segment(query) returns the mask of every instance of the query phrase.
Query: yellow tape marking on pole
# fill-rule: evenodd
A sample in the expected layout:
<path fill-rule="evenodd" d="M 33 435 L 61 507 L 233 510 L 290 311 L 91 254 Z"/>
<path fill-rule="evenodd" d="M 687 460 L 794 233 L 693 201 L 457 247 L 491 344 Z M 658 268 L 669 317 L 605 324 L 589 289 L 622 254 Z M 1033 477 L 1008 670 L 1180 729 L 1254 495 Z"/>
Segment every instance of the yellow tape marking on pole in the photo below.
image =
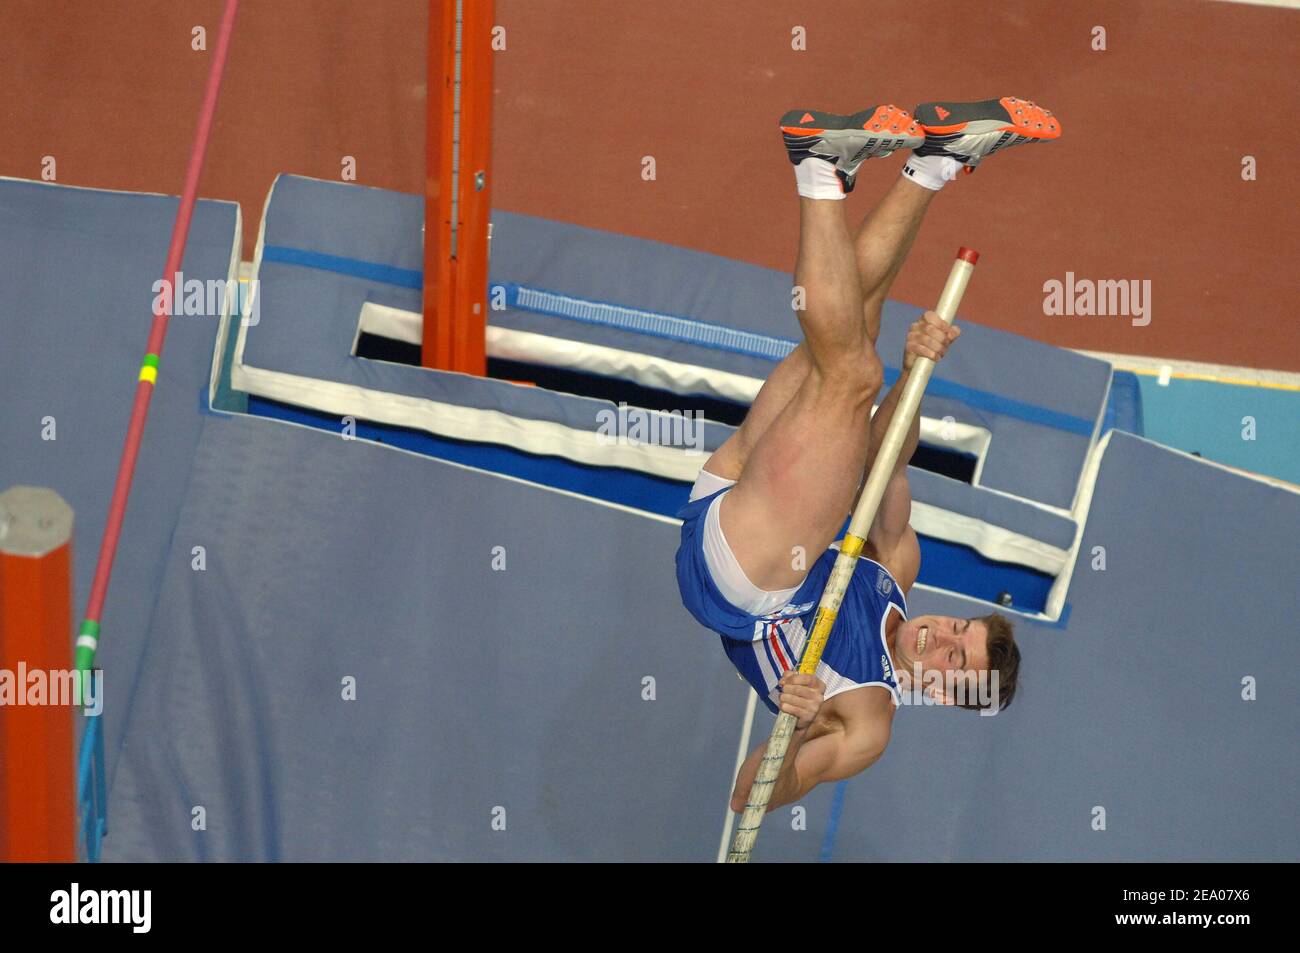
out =
<path fill-rule="evenodd" d="M 934 366 L 933 361 L 919 357 L 914 364 L 851 518 L 848 530 L 819 603 L 811 633 L 799 666 L 799 673 L 814 674 L 881 501 Z M 749 794 L 749 800 L 739 822 L 727 859 L 728 863 L 748 863 L 798 720 L 792 715 L 782 712 L 777 719 Z M 963 248 L 958 252 L 935 311 L 948 325 L 952 322 L 978 257 L 974 252 Z"/>

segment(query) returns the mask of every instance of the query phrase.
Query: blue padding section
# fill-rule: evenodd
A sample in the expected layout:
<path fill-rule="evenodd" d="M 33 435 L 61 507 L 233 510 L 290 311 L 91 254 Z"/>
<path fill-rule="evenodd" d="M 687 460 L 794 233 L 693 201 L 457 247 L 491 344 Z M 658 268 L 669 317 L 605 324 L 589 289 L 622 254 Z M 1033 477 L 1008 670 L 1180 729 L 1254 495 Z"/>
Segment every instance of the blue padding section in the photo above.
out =
<path fill-rule="evenodd" d="M 457 406 L 492 410 L 525 420 L 554 422 L 578 430 L 597 432 L 604 414 L 617 408 L 612 402 L 522 386 L 505 381 L 351 357 L 360 307 L 366 300 L 381 300 L 379 285 L 372 281 L 265 262 L 260 270 L 261 322 L 248 330 L 244 364 L 248 366 L 292 374 L 306 379 L 303 401 L 309 400 L 312 381 L 344 383 L 401 397 L 415 397 Z M 706 421 L 703 434 L 704 450 L 714 450 L 731 431 L 722 425 Z"/>
<path fill-rule="evenodd" d="M 457 406 L 485 408 L 524 419 L 557 422 L 576 429 L 592 431 L 611 403 L 486 379 L 354 358 L 349 354 L 362 304 L 396 294 L 419 294 L 413 289 L 397 288 L 374 262 L 335 254 L 333 250 L 305 250 L 292 265 L 263 249 L 261 324 L 249 329 L 245 363 L 319 380 L 343 382 L 402 396 L 417 396 Z M 602 468 L 519 452 L 508 446 L 469 446 L 437 435 L 368 423 L 368 436 L 427 454 L 671 516 L 680 504 L 671 482 L 645 474 L 602 482 Z M 914 470 L 915 498 L 1063 548 L 1073 542 L 1074 524 L 1068 519 L 1003 495 Z M 340 188 L 282 176 L 275 187 L 265 228 L 267 248 L 283 248 L 289 238 L 356 253 L 358 234 L 341 235 L 302 204 L 309 198 L 333 199 Z M 662 314 L 622 311 L 594 304 L 606 320 L 628 320 L 654 333 L 637 335 L 642 343 L 655 340 L 656 333 L 679 333 L 724 346 L 794 346 L 792 342 Z M 952 398 L 1042 417 L 1056 414 L 1052 410 L 1013 407 L 1007 399 L 936 378 L 931 384 L 948 396 L 935 398 L 940 409 L 958 408 L 957 417 L 970 417 L 970 409 Z M 1072 493 L 1069 456 L 1060 452 L 1059 442 L 1077 437 L 1050 427 L 1031 427 L 1054 453 L 1025 472 L 1047 472 L 1063 467 L 1061 485 Z M 1023 592 L 1026 605 L 1037 605 L 1037 585 L 1010 578 L 1003 567 L 985 575 L 982 588 L 962 589 L 991 599 L 1001 591 Z M 310 383 L 292 408 L 260 404 L 257 413 L 337 428 L 335 416 L 312 418 L 301 406 L 310 404 Z M 712 422 L 705 429 L 705 450 L 716 449 L 732 431 Z M 392 229 L 418 228 L 418 221 L 399 218 L 390 229 L 371 238 L 392 242 Z M 377 197 L 375 190 L 342 191 L 348 204 Z M 335 210 L 349 222 L 364 209 L 346 207 Z M 994 443 L 1010 443 L 1013 433 L 1003 425 Z M 394 196 L 384 193 L 381 207 L 394 214 Z M 966 557 L 946 551 L 941 559 L 959 565 Z M 508 292 L 517 297 L 536 292 L 511 284 Z M 962 570 L 967 579 L 978 577 L 978 565 Z M 391 267 L 409 275 L 415 272 L 403 265 Z M 368 418 L 360 405 L 353 415 Z M 977 419 L 987 425 L 988 410 Z"/>
<path fill-rule="evenodd" d="M 1075 521 L 1070 518 L 1023 501 L 935 473 L 911 467 L 907 471 L 913 499 L 1005 529 L 1049 544 L 1063 550 L 1069 549 L 1073 543 L 1077 527 Z"/>
<path fill-rule="evenodd" d="M 682 317 L 571 297 L 544 290 L 505 283 L 500 286 L 510 307 L 598 326 L 611 327 L 657 338 L 694 344 L 701 347 L 778 362 L 795 348 L 797 341 L 747 332 Z M 1094 422 L 937 378 L 927 387 L 932 396 L 952 398 L 975 408 L 1088 437 L 1093 433 Z M 412 289 L 422 288 L 422 275 L 418 272 L 280 246 L 265 247 L 262 262 L 289 264 Z M 886 367 L 886 385 L 891 386 L 901 373 L 895 367 Z"/>
<path fill-rule="evenodd" d="M 1140 436 L 1144 435 L 1144 422 L 1142 396 L 1140 382 L 1137 375 L 1131 372 L 1115 370 L 1113 374 L 1110 395 L 1103 424 L 1103 430 L 1118 429 Z"/>
<path fill-rule="evenodd" d="M 591 301 L 610 302 L 780 339 L 799 339 L 798 325 L 790 306 L 792 279 L 788 271 L 770 269 L 666 244 L 523 215 L 494 213 L 491 282 L 512 283 Z M 1099 419 L 1110 369 L 1107 363 L 972 324 L 962 342 L 937 369 L 936 377 L 1076 417 Z M 922 309 L 894 303 L 885 314 L 905 318 L 897 324 L 897 341 L 881 337 L 886 360 L 901 354 L 906 328 Z M 1029 363 L 1039 364 L 1060 386 L 1044 387 L 1040 379 L 1023 371 Z M 963 349 L 974 356 L 968 360 L 951 361 Z"/>
<path fill-rule="evenodd" d="M 584 323 L 611 328 L 777 362 L 789 354 L 798 343 L 794 340 L 772 337 L 682 317 L 557 294 L 546 290 L 504 283 L 505 298 L 510 307 Z M 1091 436 L 1095 422 L 944 380 L 936 376 L 927 389 L 932 396 L 952 398 L 974 408 L 1087 437 Z M 363 261 L 280 246 L 267 246 L 263 251 L 263 262 L 295 265 L 399 287 L 421 289 L 422 273 Z M 890 387 L 900 374 L 898 368 L 886 367 L 886 384 Z"/>
<path fill-rule="evenodd" d="M 1058 412 L 937 378 L 932 378 L 926 389 L 933 397 L 946 398 L 962 402 L 970 407 L 1018 419 L 1042 426 L 1065 431 L 1079 436 L 1090 437 L 1094 429 L 1094 421 Z M 900 374 L 900 369 L 885 366 L 885 386 L 892 386 Z"/>
<path fill-rule="evenodd" d="M 761 378 L 800 332 L 789 306 L 790 278 L 787 273 L 632 237 L 495 211 L 489 280 L 626 310 L 659 334 L 603 321 L 586 321 L 512 307 L 489 312 L 492 325 L 570 339 Z M 413 279 L 421 268 L 423 203 L 421 197 L 280 175 L 268 204 L 264 246 L 299 251 L 298 264 L 286 264 L 280 251 L 264 257 L 261 269 L 263 325 L 250 330 L 244 358 L 251 366 L 415 396 L 427 396 L 427 375 L 413 368 L 367 365 L 349 356 L 361 305 L 367 301 L 418 312 L 422 303 Z M 921 412 L 987 428 L 995 436 L 980 475 L 983 485 L 1062 508 L 1071 505 L 1095 424 L 1101 419 L 1110 370 L 1107 363 L 965 322 L 962 342 L 937 369 Z M 887 362 L 901 352 L 907 328 L 922 309 L 887 301 L 878 345 Z M 527 408 L 537 395 L 514 402 L 521 416 L 534 416 Z M 300 267 L 312 261 L 327 266 L 327 271 Z"/>
<path fill-rule="evenodd" d="M 179 524 L 166 549 L 142 672 L 133 681 L 125 747 L 112 787 L 105 861 L 711 861 L 716 851 L 748 692 L 717 645 L 681 607 L 671 566 L 679 529 L 665 521 L 383 447 L 261 418 L 206 416 Z M 191 807 L 206 808 L 207 830 L 192 830 Z M 191 569 L 195 543 L 206 549 L 206 571 Z M 356 700 L 341 698 L 344 678 L 355 679 Z M 657 699 L 643 697 L 647 674 L 657 680 Z M 506 830 L 492 827 L 497 804 L 505 808 Z"/>
<path fill-rule="evenodd" d="M 377 263 L 307 251 L 283 246 L 264 246 L 261 261 L 294 265 L 321 270 L 405 288 L 420 290 L 423 286 L 423 272 L 397 268 Z"/>
<path fill-rule="evenodd" d="M 1173 448 L 1200 454 L 1204 458 L 1300 485 L 1300 392 L 1268 387 L 1247 386 L 1174 377 L 1163 386 L 1155 375 L 1140 376 L 1146 436 Z M 1253 417 L 1258 427 L 1257 439 L 1242 440 L 1242 428 L 1245 416 Z"/>
<path fill-rule="evenodd" d="M 264 219 L 264 244 L 270 246 L 285 246 L 332 257 L 377 263 L 412 272 L 423 272 L 423 196 L 344 183 L 280 174 L 275 178 Z"/>
<path fill-rule="evenodd" d="M 1300 643 L 1282 620 L 1300 619 L 1300 592 L 1277 562 L 1300 538 L 1300 496 L 1211 466 L 1117 430 L 1105 451 L 1070 588 L 1068 624 L 1058 629 L 1012 614 L 1023 659 L 1019 691 L 1013 706 L 996 716 L 905 705 L 894 719 L 890 749 L 881 761 L 855 779 L 838 815 L 833 857 L 846 862 L 1120 862 L 1293 861 L 1300 856 L 1300 827 L 1295 824 L 1294 791 L 1300 788 L 1300 761 L 1293 756 L 1300 720 L 1288 674 L 1300 668 Z M 787 824 L 765 824 L 755 852 L 755 861 L 816 861 L 834 812 L 834 787 L 824 786 L 802 799 L 810 829 L 792 832 Z M 980 616 L 989 607 L 946 594 L 914 589 L 908 597 L 910 615 Z M 1107 548 L 1106 571 L 1090 567 L 1095 545 Z M 760 739 L 773 723 L 761 710 L 753 730 Z M 1094 829 L 1094 809 L 1105 808 L 1106 830 Z M 949 782 L 935 783 L 935 765 Z"/>
<path fill-rule="evenodd" d="M 449 440 L 423 432 L 357 421 L 356 436 L 431 457 L 454 462 L 670 517 L 674 516 L 688 496 L 689 488 L 684 484 L 622 469 L 586 466 L 556 457 L 542 457 L 502 447 Z M 994 602 L 1002 591 L 1013 594 L 1015 609 L 1031 613 L 1043 609 L 1051 578 L 1030 569 L 989 560 L 969 548 L 919 535 L 922 552 L 921 582 Z M 338 433 L 338 417 L 259 398 L 249 398 L 250 413 Z M 909 473 L 933 476 L 913 468 Z"/>
<path fill-rule="evenodd" d="M 85 607 L 136 389 L 138 372 L 152 321 L 153 285 L 161 275 L 179 202 L 177 197 L 79 188 L 0 178 L 0 489 L 19 484 L 52 487 L 74 509 L 73 555 L 75 619 Z M 216 316 L 177 315 L 170 320 L 166 341 L 103 617 L 98 663 L 104 670 L 104 715 L 94 720 L 103 734 L 104 765 L 111 777 L 121 746 L 124 710 L 136 675 L 169 541 L 176 525 L 202 423 L 197 394 L 209 381 L 217 326 Z M 237 249 L 238 207 L 233 203 L 202 200 L 196 204 L 181 268 L 187 281 L 228 280 Z M 56 424 L 55 439 L 44 439 L 41 422 L 48 417 Z"/>
<path fill-rule="evenodd" d="M 502 285 L 507 303 L 512 307 L 598 326 L 611 327 L 663 339 L 686 342 L 710 349 L 778 361 L 790 353 L 798 345 L 795 340 L 767 336 L 706 323 L 687 318 L 561 295 L 546 290 L 507 283 Z M 936 376 L 927 387 L 931 395 L 960 401 L 971 407 L 1088 437 L 1094 431 L 1094 420 L 1077 417 L 945 380 Z M 885 384 L 890 387 L 899 378 L 899 368 L 885 366 Z"/>
<path fill-rule="evenodd" d="M 921 565 L 917 582 L 971 596 L 984 601 L 996 603 L 1001 592 L 1009 592 L 1013 599 L 1012 608 L 1025 612 L 1040 612 L 1045 607 L 1047 595 L 1054 580 L 1045 574 L 1010 564 L 990 560 L 964 546 L 918 534 L 922 553 Z"/>
<path fill-rule="evenodd" d="M 510 307 L 598 326 L 611 327 L 653 337 L 688 343 L 720 351 L 778 361 L 794 350 L 797 341 L 747 332 L 682 317 L 571 297 L 507 282 L 500 286 Z M 1088 437 L 1093 433 L 1094 422 L 943 380 L 936 377 L 927 389 L 933 396 L 953 398 L 971 407 Z M 419 272 L 280 246 L 264 247 L 262 262 L 295 265 L 407 288 L 421 289 L 423 276 Z M 890 387 L 900 374 L 898 368 L 886 367 L 886 384 Z"/>
<path fill-rule="evenodd" d="M 246 330 L 244 365 L 304 378 L 300 403 L 307 403 L 315 381 L 350 385 L 399 397 L 414 397 L 464 407 L 487 409 L 527 420 L 551 422 L 592 433 L 600 428 L 601 415 L 616 408 L 609 402 L 514 385 L 508 382 L 352 357 L 361 307 L 368 302 L 419 311 L 419 284 L 410 285 L 420 259 L 421 219 L 409 215 L 408 197 L 373 189 L 320 189 L 322 184 L 290 176 L 278 177 L 267 211 L 259 279 L 260 321 Z M 703 438 L 704 450 L 714 450 L 731 431 L 719 424 L 705 423 Z M 313 262 L 329 265 L 325 270 L 302 266 Z M 320 205 L 316 198 L 340 199 Z M 288 257 L 285 248 L 298 250 Z"/>
<path fill-rule="evenodd" d="M 510 307 L 598 326 L 609 327 L 662 339 L 688 343 L 715 350 L 778 362 L 794 350 L 798 341 L 749 332 L 679 316 L 665 314 L 604 302 L 558 294 L 542 289 L 503 283 L 495 286 L 501 288 Z"/>
<path fill-rule="evenodd" d="M 1092 426 L 1100 421 L 1111 368 L 1106 363 L 963 321 L 963 342 L 940 363 L 921 412 L 987 428 L 995 436 L 980 477 L 984 485 L 1060 507 L 1070 506 L 1091 440 Z M 800 334 L 790 307 L 790 274 L 661 244 L 523 216 L 508 216 L 495 214 L 491 281 L 538 288 L 586 300 L 608 302 L 729 327 L 786 341 Z M 512 308 L 490 315 L 495 325 L 578 340 L 762 378 L 771 372 L 770 360 Z M 908 325 L 919 317 L 923 309 L 887 301 L 882 316 L 879 350 L 888 365 L 901 355 Z M 977 400 L 981 392 L 1003 399 L 996 405 L 970 406 L 962 398 Z M 1032 421 L 1004 414 L 1029 407 L 1044 409 Z M 1028 457 L 1036 458 L 1036 466 L 1023 466 Z M 1058 432 L 1045 424 L 1066 426 Z M 948 382 L 957 388 L 942 392 Z"/>

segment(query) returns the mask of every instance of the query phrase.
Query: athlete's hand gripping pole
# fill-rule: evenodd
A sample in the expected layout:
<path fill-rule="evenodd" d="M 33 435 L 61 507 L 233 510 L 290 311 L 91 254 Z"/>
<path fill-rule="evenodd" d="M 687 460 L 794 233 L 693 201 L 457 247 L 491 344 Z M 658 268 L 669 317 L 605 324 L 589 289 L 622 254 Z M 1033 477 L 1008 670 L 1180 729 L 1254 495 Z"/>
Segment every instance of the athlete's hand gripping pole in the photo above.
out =
<path fill-rule="evenodd" d="M 935 362 L 927 358 L 917 357 L 854 511 L 814 619 L 814 624 L 800 662 L 799 673 L 814 674 L 887 485 L 931 374 Z M 780 773 L 797 720 L 793 714 L 781 713 L 776 721 L 732 843 L 727 863 L 748 863 L 776 781 Z M 959 250 L 935 310 L 947 325 L 952 323 L 978 257 L 977 252 L 964 247 Z"/>

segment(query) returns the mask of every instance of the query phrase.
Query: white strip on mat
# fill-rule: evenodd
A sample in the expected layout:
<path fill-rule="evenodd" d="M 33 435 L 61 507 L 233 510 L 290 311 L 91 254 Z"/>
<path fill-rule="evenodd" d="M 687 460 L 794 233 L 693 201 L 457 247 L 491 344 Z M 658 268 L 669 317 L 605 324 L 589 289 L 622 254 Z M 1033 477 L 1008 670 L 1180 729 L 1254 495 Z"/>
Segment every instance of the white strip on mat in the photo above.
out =
<path fill-rule="evenodd" d="M 487 327 L 487 352 L 490 357 L 574 370 L 632 381 L 643 386 L 685 394 L 703 394 L 742 404 L 752 403 L 763 383 L 761 379 L 664 358 L 547 335 L 491 326 Z M 991 431 L 974 425 L 922 416 L 921 423 L 921 442 L 975 456 L 981 468 L 991 440 Z M 361 308 L 358 331 L 412 344 L 421 344 L 423 331 L 421 314 L 366 301 Z"/>
<path fill-rule="evenodd" d="M 978 519 L 913 500 L 910 523 L 918 534 L 965 545 L 991 560 L 1018 564 L 1055 576 L 1064 569 L 1069 558 L 1068 551 Z"/>
<path fill-rule="evenodd" d="M 242 362 L 242 353 L 232 369 L 232 386 L 248 393 L 333 414 L 423 431 L 459 440 L 502 445 L 537 455 L 558 456 L 586 465 L 620 467 L 688 483 L 694 480 L 707 457 L 703 452 L 675 447 L 616 440 L 594 430 L 579 430 L 557 422 L 527 419 L 493 410 L 460 406 L 433 400 L 251 367 Z"/>

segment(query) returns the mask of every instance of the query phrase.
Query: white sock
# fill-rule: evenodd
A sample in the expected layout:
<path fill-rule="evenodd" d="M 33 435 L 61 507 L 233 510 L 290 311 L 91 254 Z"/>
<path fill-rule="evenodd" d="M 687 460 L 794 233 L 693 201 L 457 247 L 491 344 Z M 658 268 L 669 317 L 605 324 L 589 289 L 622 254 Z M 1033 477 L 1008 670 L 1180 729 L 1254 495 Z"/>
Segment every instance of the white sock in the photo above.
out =
<path fill-rule="evenodd" d="M 950 156 L 936 155 L 918 156 L 914 154 L 908 159 L 901 173 L 920 186 L 937 192 L 949 181 L 959 174 L 962 164 Z"/>
<path fill-rule="evenodd" d="M 805 159 L 795 167 L 797 189 L 800 196 L 812 199 L 842 200 L 846 197 L 834 166 L 829 160 L 813 157 Z"/>

